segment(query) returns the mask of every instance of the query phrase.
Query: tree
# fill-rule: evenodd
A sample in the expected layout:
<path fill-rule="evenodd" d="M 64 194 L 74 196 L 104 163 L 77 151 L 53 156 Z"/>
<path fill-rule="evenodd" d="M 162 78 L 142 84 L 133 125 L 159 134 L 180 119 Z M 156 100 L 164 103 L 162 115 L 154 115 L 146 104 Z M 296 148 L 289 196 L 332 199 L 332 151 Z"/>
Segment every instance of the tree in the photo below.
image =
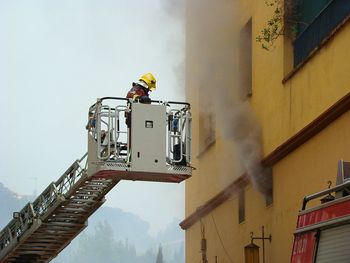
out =
<path fill-rule="evenodd" d="M 164 263 L 163 259 L 162 248 L 161 244 L 160 243 L 157 256 L 156 263 Z"/>
<path fill-rule="evenodd" d="M 84 233 L 80 237 L 78 248 L 73 258 L 72 262 L 83 262 L 90 263 L 99 262 L 112 263 L 117 262 L 116 260 L 121 253 L 125 251 L 124 247 L 119 247 L 116 241 L 114 240 L 113 231 L 109 223 L 105 221 L 103 222 L 99 222 L 95 228 L 94 234 Z"/>

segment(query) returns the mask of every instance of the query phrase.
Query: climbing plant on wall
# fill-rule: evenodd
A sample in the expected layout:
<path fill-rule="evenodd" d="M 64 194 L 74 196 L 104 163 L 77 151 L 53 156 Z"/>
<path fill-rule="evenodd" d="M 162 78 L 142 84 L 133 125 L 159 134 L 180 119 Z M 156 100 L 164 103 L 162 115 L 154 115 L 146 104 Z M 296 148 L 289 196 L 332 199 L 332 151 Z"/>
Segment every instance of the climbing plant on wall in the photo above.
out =
<path fill-rule="evenodd" d="M 298 4 L 300 0 L 266 0 L 265 3 L 267 7 L 273 9 L 272 17 L 270 17 L 258 36 L 256 36 L 256 41 L 261 44 L 261 47 L 266 50 L 270 50 L 274 48 L 275 42 L 281 35 L 285 35 L 289 37 L 293 40 L 295 38 L 297 31 L 297 27 L 300 22 L 298 11 Z"/>

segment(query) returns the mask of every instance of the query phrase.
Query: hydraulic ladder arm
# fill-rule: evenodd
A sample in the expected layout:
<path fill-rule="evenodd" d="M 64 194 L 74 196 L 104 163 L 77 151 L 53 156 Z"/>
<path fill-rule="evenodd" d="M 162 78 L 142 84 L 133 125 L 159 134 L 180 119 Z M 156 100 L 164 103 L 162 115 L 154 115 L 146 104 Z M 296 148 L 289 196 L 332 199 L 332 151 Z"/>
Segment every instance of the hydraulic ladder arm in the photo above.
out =
<path fill-rule="evenodd" d="M 49 262 L 61 252 L 87 225 L 87 219 L 92 214 L 105 202 L 105 195 L 121 180 L 134 180 L 168 182 L 178 183 L 190 177 L 193 169 L 190 164 L 191 158 L 191 118 L 189 103 L 151 101 L 151 105 L 132 103 L 122 98 L 113 98 L 109 97 L 100 99 L 89 109 L 88 138 L 88 153 L 71 165 L 56 182 L 51 183 L 33 202 L 29 203 L 20 211 L 14 213 L 13 218 L 6 227 L 0 231 L 0 263 L 26 263 Z M 112 107 L 102 102 L 111 99 L 125 104 Z M 175 109 L 168 109 L 174 104 L 182 107 Z"/>

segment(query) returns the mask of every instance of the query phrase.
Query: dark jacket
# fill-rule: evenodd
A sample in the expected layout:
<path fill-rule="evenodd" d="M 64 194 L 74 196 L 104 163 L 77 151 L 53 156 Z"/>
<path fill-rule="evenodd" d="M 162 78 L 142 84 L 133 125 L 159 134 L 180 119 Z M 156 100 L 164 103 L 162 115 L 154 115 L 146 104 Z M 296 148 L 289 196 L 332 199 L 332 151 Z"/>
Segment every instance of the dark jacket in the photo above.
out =
<path fill-rule="evenodd" d="M 133 83 L 133 87 L 131 88 L 127 94 L 126 98 L 129 98 L 133 100 L 134 101 L 138 101 L 142 103 L 151 103 L 151 99 L 149 97 L 149 90 L 142 86 L 136 83 Z"/>

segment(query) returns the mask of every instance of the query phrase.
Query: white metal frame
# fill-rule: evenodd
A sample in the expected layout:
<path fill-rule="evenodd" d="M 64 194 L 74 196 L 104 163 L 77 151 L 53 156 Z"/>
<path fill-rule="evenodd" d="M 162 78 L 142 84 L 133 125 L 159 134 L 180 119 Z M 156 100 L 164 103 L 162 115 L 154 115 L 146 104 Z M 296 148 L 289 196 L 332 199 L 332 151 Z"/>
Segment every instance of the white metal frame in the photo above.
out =
<path fill-rule="evenodd" d="M 72 188 L 78 180 L 82 177 L 84 173 L 87 169 L 87 152 L 80 160 L 76 160 L 59 179 L 55 182 L 50 184 L 32 203 L 28 203 L 18 214 L 19 217 L 12 219 L 6 227 L 1 231 L 0 236 L 0 252 L 13 242 L 16 242 L 19 237 L 28 229 L 30 228 L 35 219 L 39 218 L 46 214 L 52 205 L 60 196 L 64 197 Z"/>
<path fill-rule="evenodd" d="M 97 143 L 97 158 L 101 161 L 116 162 L 130 164 L 131 151 L 129 142 L 130 138 L 130 129 L 126 127 L 126 123 L 122 121 L 126 119 L 121 117 L 130 114 L 130 106 L 132 102 L 118 98 L 115 98 L 118 104 L 114 107 L 104 103 L 101 99 L 97 99 L 97 103 L 90 107 L 89 112 L 92 113 L 96 121 L 96 127 L 91 128 L 89 132 L 95 139 Z M 167 113 L 168 125 L 174 125 L 176 121 L 179 128 L 175 130 L 167 126 L 167 154 L 166 159 L 168 165 L 176 165 L 182 162 L 182 158 L 186 157 L 186 166 L 190 166 L 192 154 L 191 145 L 192 138 L 191 135 L 191 129 L 192 119 L 189 105 L 175 102 L 162 102 L 158 101 L 153 104 L 162 104 L 167 106 Z M 173 149 L 175 144 L 180 144 L 180 159 L 175 158 Z M 101 139 L 105 136 L 104 140 Z"/>

